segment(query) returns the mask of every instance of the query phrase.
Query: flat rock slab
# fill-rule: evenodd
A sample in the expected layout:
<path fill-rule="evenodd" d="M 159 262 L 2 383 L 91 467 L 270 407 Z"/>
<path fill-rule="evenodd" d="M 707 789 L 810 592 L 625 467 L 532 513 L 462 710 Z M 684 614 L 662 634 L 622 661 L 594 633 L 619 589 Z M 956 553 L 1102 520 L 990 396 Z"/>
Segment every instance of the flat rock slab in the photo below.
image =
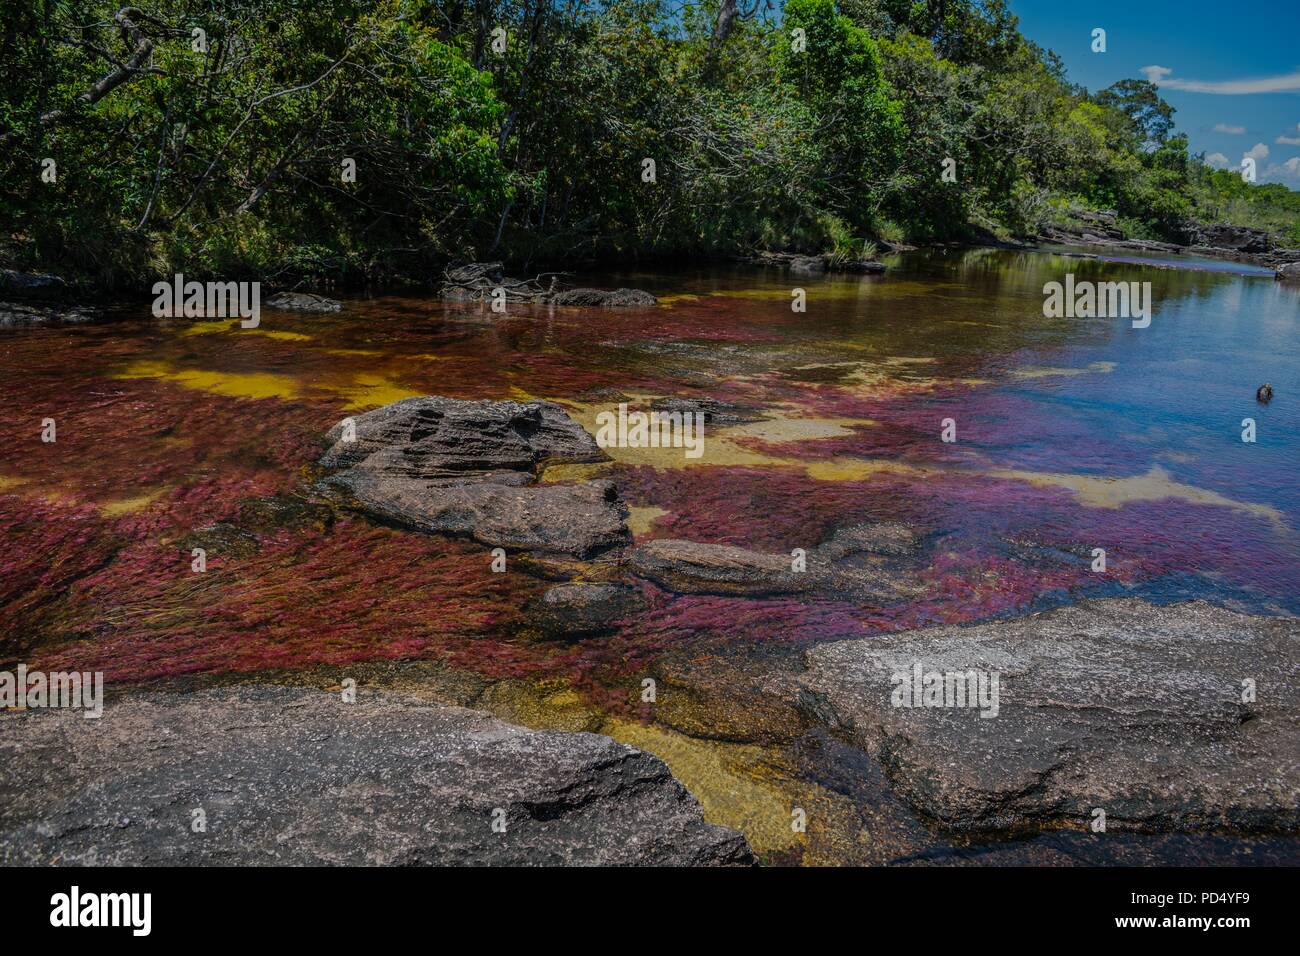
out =
<path fill-rule="evenodd" d="M 815 592 L 837 593 L 868 601 L 889 602 L 916 596 L 924 590 L 914 575 L 913 560 L 920 548 L 919 537 L 906 528 L 891 524 L 853 526 L 839 531 L 823 544 L 804 553 L 803 570 L 796 570 L 793 555 L 756 551 L 735 546 L 675 539 L 656 539 L 637 546 L 629 555 L 629 565 L 635 573 L 678 593 L 761 596 Z"/>
<path fill-rule="evenodd" d="M 65 710 L 0 714 L 0 862 L 5 864 L 196 865 L 474 865 L 716 865 L 753 863 L 752 854 L 740 833 L 703 822 L 700 807 L 657 758 L 596 734 L 528 731 L 480 712 L 361 691 L 356 703 L 344 704 L 339 695 L 295 688 L 261 686 L 218 689 L 183 695 L 146 694 L 110 702 L 98 721 Z M 206 814 L 206 832 L 192 833 L 193 810 Z M 505 810 L 506 833 L 493 832 L 493 812 Z"/>
<path fill-rule="evenodd" d="M 965 830 L 996 830 L 1050 823 L 1090 824 L 1095 808 L 1104 809 L 1108 824 L 1158 830 L 1230 829 L 1295 832 L 1300 823 L 1300 619 L 1239 615 L 1199 601 L 1161 607 L 1136 599 L 1087 602 L 1019 619 L 968 627 L 941 627 L 823 645 L 807 652 L 803 684 L 807 704 L 880 760 L 899 792 L 917 809 L 947 826 Z M 919 663 L 923 673 L 999 674 L 998 715 L 984 718 L 980 707 L 896 706 L 896 690 Z M 1253 681 L 1255 700 L 1243 700 L 1243 681 Z"/>

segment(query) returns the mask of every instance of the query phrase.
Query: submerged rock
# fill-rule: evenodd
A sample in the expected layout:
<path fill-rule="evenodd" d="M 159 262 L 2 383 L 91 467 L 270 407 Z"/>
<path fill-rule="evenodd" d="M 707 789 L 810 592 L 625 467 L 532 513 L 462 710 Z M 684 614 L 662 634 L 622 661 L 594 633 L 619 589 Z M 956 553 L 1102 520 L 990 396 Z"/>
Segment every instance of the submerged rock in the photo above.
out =
<path fill-rule="evenodd" d="M 7 865 L 89 864 L 108 865 L 729 865 L 753 863 L 752 853 L 740 833 L 704 822 L 700 808 L 659 759 L 596 734 L 531 731 L 481 712 L 362 691 L 354 704 L 320 691 L 262 686 L 206 690 L 184 695 L 142 694 L 108 704 L 100 721 L 66 710 L 1 714 L 0 753 L 7 771 L 0 783 L 0 861 Z M 193 810 L 204 810 L 207 832 L 192 832 Z M 493 814 L 504 809 L 505 833 L 493 831 Z"/>
<path fill-rule="evenodd" d="M 332 313 L 341 311 L 343 305 L 339 300 L 333 299 L 310 293 L 298 293 L 282 292 L 271 297 L 264 303 L 267 307 L 284 310 L 323 313 Z"/>
<path fill-rule="evenodd" d="M 1159 830 L 1297 830 L 1300 821 L 1300 619 L 1243 616 L 1199 601 L 1160 607 L 1134 598 L 1089 602 L 1019 619 L 968 627 L 940 627 L 823 645 L 808 652 L 802 682 L 811 709 L 850 733 L 858 744 L 881 762 L 898 791 L 919 811 L 953 829 L 994 830 L 1061 822 L 1085 826 L 1101 808 L 1109 825 Z M 917 663 L 925 673 L 999 675 L 995 717 L 979 706 L 895 706 L 895 691 L 909 685 Z"/>
<path fill-rule="evenodd" d="M 548 402 L 470 401 L 428 397 L 403 400 L 337 424 L 328 436 L 333 443 L 319 463 L 336 471 L 317 487 L 342 504 L 382 519 L 429 532 L 469 536 L 491 547 L 519 548 L 584 556 L 628 542 L 627 509 L 611 481 L 536 485 L 539 470 L 551 464 L 596 462 L 607 458 L 591 437 L 558 406 Z"/>
<path fill-rule="evenodd" d="M 643 609 L 646 603 L 640 591 L 626 584 L 598 582 L 573 582 L 555 586 L 547 590 L 531 609 L 530 619 L 533 627 L 545 637 L 578 638 L 611 632 L 621 620 Z"/>
<path fill-rule="evenodd" d="M 636 547 L 629 555 L 630 566 L 636 573 L 678 593 L 761 596 L 823 591 L 844 593 L 863 600 L 890 601 L 916 596 L 922 589 L 915 577 L 913 562 L 895 559 L 915 557 L 920 548 L 920 538 L 904 527 L 892 523 L 844 528 L 821 546 L 805 551 L 802 570 L 797 570 L 794 555 L 753 551 L 740 547 L 671 539 L 654 539 Z"/>
<path fill-rule="evenodd" d="M 334 513 L 328 506 L 287 495 L 249 499 L 241 506 L 234 520 L 218 522 L 192 531 L 177 543 L 185 551 L 198 546 L 208 552 L 207 557 L 246 557 L 259 551 L 262 537 L 287 529 L 311 529 L 318 532 L 327 531 L 333 523 Z"/>
<path fill-rule="evenodd" d="M 792 571 L 790 556 L 753 551 L 739 547 L 660 538 L 638 546 L 630 554 L 630 565 L 635 572 L 676 592 L 733 595 L 754 595 L 792 593 L 811 589 L 814 585 L 809 575 Z"/>
<path fill-rule="evenodd" d="M 691 413 L 702 417 L 704 422 L 713 429 L 760 421 L 766 417 L 761 409 L 736 403 L 709 398 L 665 398 L 656 400 L 651 405 L 651 410 L 666 414 L 682 414 Z"/>

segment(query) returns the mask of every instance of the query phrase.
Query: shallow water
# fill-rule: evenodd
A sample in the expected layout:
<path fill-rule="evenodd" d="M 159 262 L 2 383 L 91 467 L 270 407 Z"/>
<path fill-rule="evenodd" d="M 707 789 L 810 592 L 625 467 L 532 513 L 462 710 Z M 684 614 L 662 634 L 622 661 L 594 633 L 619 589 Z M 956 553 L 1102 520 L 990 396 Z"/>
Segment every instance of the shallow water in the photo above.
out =
<path fill-rule="evenodd" d="M 1300 401 L 1299 291 L 1267 278 L 993 249 L 896 256 L 886 277 L 809 277 L 751 268 L 577 276 L 580 284 L 646 287 L 663 300 L 656 310 L 515 309 L 507 316 L 412 295 L 349 300 L 339 316 L 263 311 L 261 326 L 151 318 L 148 301 L 118 309 L 111 323 L 0 333 L 0 383 L 7 398 L 0 461 L 0 657 L 47 669 L 102 669 L 113 684 L 231 672 L 317 671 L 428 661 L 515 689 L 496 702 L 520 721 L 598 727 L 661 754 L 701 799 L 718 822 L 748 822 L 768 800 L 781 807 L 794 787 L 813 787 L 848 817 L 805 862 L 921 860 L 958 851 L 919 837 L 875 854 L 851 831 L 867 797 L 824 779 L 792 714 L 754 702 L 754 673 L 792 668 L 808 643 L 934 623 L 969 622 L 1095 596 L 1202 597 L 1254 612 L 1300 614 Z M 651 587 L 652 608 L 614 636 L 571 645 L 523 638 L 520 608 L 549 584 L 523 573 L 492 574 L 484 547 L 341 518 L 327 529 L 308 522 L 265 532 L 256 547 L 209 553 L 207 575 L 190 574 L 190 534 L 217 521 L 239 522 L 248 500 L 304 492 L 326 428 L 347 414 L 415 395 L 557 400 L 593 432 L 597 413 L 626 401 L 645 410 L 656 397 L 713 397 L 759 410 L 763 421 L 706 430 L 704 456 L 692 461 L 679 449 L 611 449 L 612 464 L 549 471 L 546 480 L 601 473 L 620 484 L 638 540 L 670 536 L 777 552 L 814 547 L 842 525 L 900 519 L 930 536 L 925 595 L 886 609 L 833 600 L 673 596 Z M 1072 272 L 1079 279 L 1152 282 L 1152 325 L 1134 330 L 1127 319 L 1044 319 L 1042 285 Z M 634 691 L 648 672 L 690 689 L 679 713 L 649 713 Z M 1291 852 L 1231 839 L 1193 852 L 1165 841 L 1148 852 L 1188 859 Z M 1048 839 L 1033 841 L 1029 859 L 1094 858 Z M 779 834 L 756 840 L 775 862 L 800 858 Z M 790 311 L 793 286 L 807 290 L 807 313 Z M 1090 571 L 1094 547 L 1107 550 L 1107 574 Z M 57 443 L 41 443 L 42 419 L 56 419 Z M 1253 398 L 1264 381 L 1278 396 L 1266 407 Z M 1256 420 L 1257 442 L 1242 442 L 1243 418 Z M 944 418 L 955 420 L 956 442 L 939 440 Z"/>

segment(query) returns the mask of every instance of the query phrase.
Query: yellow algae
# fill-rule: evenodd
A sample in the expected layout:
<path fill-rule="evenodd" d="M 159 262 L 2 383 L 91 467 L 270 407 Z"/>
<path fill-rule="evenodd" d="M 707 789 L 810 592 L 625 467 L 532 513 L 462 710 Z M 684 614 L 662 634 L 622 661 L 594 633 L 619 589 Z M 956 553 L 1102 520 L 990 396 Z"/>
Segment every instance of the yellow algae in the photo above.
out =
<path fill-rule="evenodd" d="M 924 475 L 936 470 L 944 470 L 914 466 L 904 462 L 887 459 L 840 459 L 812 462 L 805 464 L 805 470 L 810 478 L 823 481 L 861 481 L 879 473 L 915 475 Z"/>
<path fill-rule="evenodd" d="M 163 361 L 140 360 L 132 363 L 112 377 L 123 379 L 143 378 L 164 380 L 188 388 L 210 392 L 230 397 L 255 399 L 266 398 L 297 399 L 303 392 L 298 381 L 288 376 L 266 373 L 233 373 L 194 369 L 179 369 Z"/>
<path fill-rule="evenodd" d="M 1027 367 L 1011 371 L 1011 377 L 1017 379 L 1033 379 L 1049 377 L 1063 377 L 1083 375 L 1094 373 L 1111 373 L 1116 367 L 1116 363 L 1107 361 L 1099 361 L 1082 368 L 1042 367 Z"/>
<path fill-rule="evenodd" d="M 261 335 L 276 339 L 291 341 L 312 340 L 312 336 L 301 333 L 286 331 L 278 331 L 265 328 L 243 329 L 240 325 L 241 320 L 236 319 L 228 321 L 198 321 L 179 329 L 178 334 L 185 337 L 228 332 L 238 329 L 242 333 Z"/>
<path fill-rule="evenodd" d="M 728 428 L 718 433 L 729 438 L 751 438 L 770 443 L 796 442 L 854 435 L 854 426 L 875 426 L 878 422 L 867 419 L 839 418 L 778 418 L 765 419 Z"/>
<path fill-rule="evenodd" d="M 224 332 L 237 327 L 240 320 L 234 320 L 217 322 L 213 321 L 198 321 L 188 325 L 178 327 L 178 334 L 185 337 Z"/>
<path fill-rule="evenodd" d="M 660 470 L 671 470 L 694 466 L 770 466 L 803 465 L 799 460 L 768 455 L 745 448 L 739 442 L 743 440 L 756 440 L 774 443 L 797 442 L 852 435 L 851 426 L 869 426 L 877 424 L 869 419 L 820 418 L 787 417 L 779 413 L 763 420 L 712 430 L 706 426 L 703 435 L 703 452 L 698 458 L 686 458 L 684 447 L 607 447 L 603 449 L 616 463 L 634 466 L 648 466 Z M 572 417 L 593 436 L 598 435 L 600 428 L 598 417 L 603 411 L 618 415 L 618 403 L 588 404 L 564 401 Z M 649 411 L 655 396 L 628 396 L 629 411 Z"/>
<path fill-rule="evenodd" d="M 347 409 L 363 409 L 382 406 L 402 399 L 423 396 L 425 392 L 412 390 L 379 375 L 368 373 L 360 373 L 353 378 L 350 384 L 335 386 L 324 384 L 320 386 L 336 393 L 345 398 Z"/>
<path fill-rule="evenodd" d="M 1160 466 L 1153 466 L 1147 473 L 1126 477 L 1117 477 L 1062 473 L 1042 473 L 1019 470 L 997 470 L 986 473 L 993 477 L 1024 481 L 1036 486 L 1055 486 L 1071 490 L 1079 502 L 1091 507 L 1115 509 L 1131 503 L 1163 500 L 1171 498 L 1184 500 L 1195 504 L 1221 506 L 1256 514 L 1278 524 L 1284 524 L 1283 515 L 1276 509 L 1267 505 L 1234 500 L 1207 489 L 1177 482 Z"/>
<path fill-rule="evenodd" d="M 337 348 L 331 348 L 322 350 L 328 354 L 349 357 L 382 357 L 384 353 L 375 350 L 359 349 Z M 418 357 L 430 357 L 428 356 L 415 356 Z"/>
<path fill-rule="evenodd" d="M 612 718 L 601 726 L 600 731 L 623 743 L 657 756 L 665 762 L 672 773 L 701 804 L 706 821 L 740 830 L 758 854 L 785 850 L 801 842 L 801 834 L 792 831 L 790 824 L 793 804 L 777 785 L 758 776 L 754 771 L 765 761 L 765 749 L 752 745 L 722 743 L 695 739 L 660 727 L 643 725 Z"/>
<path fill-rule="evenodd" d="M 577 482 L 591 480 L 600 476 L 612 466 L 613 462 L 600 462 L 583 464 L 560 464 L 547 466 L 540 476 L 539 481 L 543 483 L 564 482 Z"/>
<path fill-rule="evenodd" d="M 137 512 L 142 510 L 166 493 L 170 489 L 165 486 L 149 492 L 128 498 L 111 501 L 98 506 L 100 511 L 107 517 L 118 517 Z"/>
<path fill-rule="evenodd" d="M 262 330 L 253 330 L 258 333 L 274 339 L 289 341 L 310 341 L 314 337 L 301 333 L 286 331 Z"/>
<path fill-rule="evenodd" d="M 13 478 L 0 475 L 0 492 L 25 484 L 30 479 L 22 478 Z"/>
<path fill-rule="evenodd" d="M 507 721 L 540 730 L 558 730 L 571 732 L 598 731 L 602 718 L 563 679 L 549 679 L 533 683 L 521 680 L 504 680 L 491 685 L 474 701 L 473 707 L 486 710 Z"/>
<path fill-rule="evenodd" d="M 670 514 L 667 510 L 652 506 L 630 506 L 627 525 L 634 538 L 649 533 L 655 521 L 660 517 Z"/>

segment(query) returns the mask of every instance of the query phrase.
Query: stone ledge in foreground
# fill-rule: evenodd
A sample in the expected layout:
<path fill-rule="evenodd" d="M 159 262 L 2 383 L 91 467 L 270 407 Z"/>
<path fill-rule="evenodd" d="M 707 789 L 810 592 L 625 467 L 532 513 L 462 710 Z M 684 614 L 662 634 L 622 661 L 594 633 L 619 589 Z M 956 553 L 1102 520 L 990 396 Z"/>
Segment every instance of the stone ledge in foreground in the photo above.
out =
<path fill-rule="evenodd" d="M 802 685 L 806 703 L 880 761 L 900 794 L 922 813 L 955 830 L 995 830 L 1060 823 L 1088 826 L 1095 808 L 1104 808 L 1108 825 L 1162 831 L 1221 830 L 1300 831 L 1300 619 L 1239 615 L 1199 601 L 1160 607 L 1137 599 L 1091 601 L 1027 617 L 970 627 L 940 627 L 823 645 L 808 651 Z M 925 671 L 1000 673 L 998 716 L 984 719 L 978 709 L 894 707 L 892 674 L 911 672 L 917 661 Z M 1245 679 L 1255 681 L 1256 701 L 1242 702 Z"/>
<path fill-rule="evenodd" d="M 143 694 L 108 703 L 99 721 L 66 710 L 0 714 L 0 864 L 441 865 L 722 865 L 754 862 L 745 839 L 735 831 L 703 822 L 699 805 L 656 758 L 596 734 L 534 731 L 505 723 L 486 713 L 362 691 L 356 703 L 344 704 L 337 693 L 267 686 L 244 686 L 179 695 Z M 207 833 L 191 833 L 191 813 L 198 807 L 206 813 Z M 493 809 L 507 810 L 507 833 L 491 832 Z"/>

